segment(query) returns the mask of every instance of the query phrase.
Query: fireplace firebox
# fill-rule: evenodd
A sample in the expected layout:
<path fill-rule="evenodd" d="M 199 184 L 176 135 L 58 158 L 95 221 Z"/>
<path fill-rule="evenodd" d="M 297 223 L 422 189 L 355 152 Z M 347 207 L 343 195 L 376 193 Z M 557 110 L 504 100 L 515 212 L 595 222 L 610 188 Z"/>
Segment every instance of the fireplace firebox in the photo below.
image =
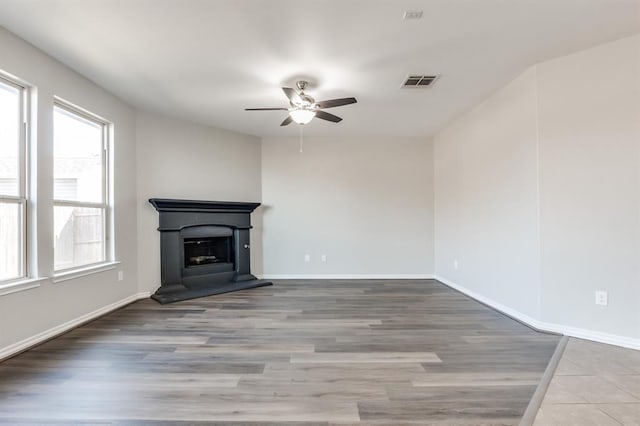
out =
<path fill-rule="evenodd" d="M 250 254 L 249 233 L 251 228 L 250 213 L 261 204 L 253 203 L 161 199 L 153 198 L 149 200 L 159 213 L 161 240 L 161 286 L 151 297 L 162 304 L 199 297 L 263 286 L 272 285 L 272 282 L 257 279 L 250 271 Z"/>
<path fill-rule="evenodd" d="M 230 238 L 220 237 L 210 237 L 206 238 L 186 238 L 184 241 L 184 254 L 186 268 L 215 263 L 223 263 L 232 264 L 233 260 L 230 249 Z"/>
<path fill-rule="evenodd" d="M 181 237 L 183 242 L 184 264 L 185 268 L 195 267 L 213 264 L 227 264 L 232 269 L 235 259 L 233 253 L 233 228 L 220 226 L 209 226 L 205 225 L 185 228 L 181 231 Z"/>

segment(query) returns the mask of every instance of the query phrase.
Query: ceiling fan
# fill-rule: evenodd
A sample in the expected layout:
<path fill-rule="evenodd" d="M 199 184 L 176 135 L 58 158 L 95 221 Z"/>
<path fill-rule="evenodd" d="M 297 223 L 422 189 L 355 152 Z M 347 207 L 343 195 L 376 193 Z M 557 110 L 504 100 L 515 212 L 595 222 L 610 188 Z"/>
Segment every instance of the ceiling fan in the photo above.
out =
<path fill-rule="evenodd" d="M 342 118 L 324 111 L 322 109 L 337 107 L 355 103 L 358 101 L 353 97 L 334 99 L 316 102 L 314 98 L 303 92 L 308 84 L 306 81 L 299 81 L 295 83 L 299 91 L 288 87 L 283 87 L 282 89 L 289 100 L 290 104 L 290 108 L 246 108 L 245 111 L 272 111 L 277 110 L 288 111 L 289 115 L 279 126 L 285 126 L 293 122 L 300 124 L 307 124 L 315 117 L 336 123 L 342 121 Z"/>

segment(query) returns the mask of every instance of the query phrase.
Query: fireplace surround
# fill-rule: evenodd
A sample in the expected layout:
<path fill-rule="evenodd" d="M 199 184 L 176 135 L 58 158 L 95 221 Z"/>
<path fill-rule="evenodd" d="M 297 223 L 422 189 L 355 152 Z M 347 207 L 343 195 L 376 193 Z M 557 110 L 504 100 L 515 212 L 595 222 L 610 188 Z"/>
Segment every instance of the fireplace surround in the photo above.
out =
<path fill-rule="evenodd" d="M 155 207 L 159 214 L 159 230 L 161 239 L 161 287 L 150 297 L 162 304 L 245 289 L 271 285 L 272 282 L 257 279 L 250 271 L 250 232 L 251 226 L 250 215 L 261 203 L 186 200 L 153 198 L 148 201 Z"/>

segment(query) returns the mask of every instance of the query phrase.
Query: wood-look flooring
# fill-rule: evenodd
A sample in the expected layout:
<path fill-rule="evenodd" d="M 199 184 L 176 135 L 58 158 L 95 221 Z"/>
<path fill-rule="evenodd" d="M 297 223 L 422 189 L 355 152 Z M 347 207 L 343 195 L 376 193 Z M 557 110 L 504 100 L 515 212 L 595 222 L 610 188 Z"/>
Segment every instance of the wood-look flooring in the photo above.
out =
<path fill-rule="evenodd" d="M 559 340 L 558 336 L 538 333 L 433 280 L 299 280 L 277 282 L 272 286 L 164 305 L 148 300 L 136 302 L 0 364 L 0 423 L 107 424 L 237 424 L 310 425 L 353 424 L 390 425 L 416 424 L 517 425 Z"/>

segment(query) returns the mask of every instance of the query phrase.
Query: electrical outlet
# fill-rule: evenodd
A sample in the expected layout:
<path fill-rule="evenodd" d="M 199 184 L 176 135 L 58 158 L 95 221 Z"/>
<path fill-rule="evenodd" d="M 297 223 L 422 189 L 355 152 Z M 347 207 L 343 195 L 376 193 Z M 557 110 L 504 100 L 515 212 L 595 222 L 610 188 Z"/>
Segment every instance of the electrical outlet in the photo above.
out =
<path fill-rule="evenodd" d="M 310 262 L 310 256 L 309 254 L 305 254 L 304 260 L 306 264 L 307 263 Z"/>
<path fill-rule="evenodd" d="M 453 262 L 453 266 L 455 270 L 458 270 L 459 268 L 459 264 L 457 259 L 456 258 Z"/>
<path fill-rule="evenodd" d="M 321 260 L 324 264 L 327 260 L 327 258 L 326 254 L 322 254 L 324 255 L 321 255 Z"/>
<path fill-rule="evenodd" d="M 119 272 L 118 270 L 118 281 L 123 281 L 124 279 L 124 271 L 120 270 Z"/>
<path fill-rule="evenodd" d="M 595 304 L 598 305 L 607 306 L 608 304 L 608 293 L 605 291 L 596 291 L 595 294 Z"/>

